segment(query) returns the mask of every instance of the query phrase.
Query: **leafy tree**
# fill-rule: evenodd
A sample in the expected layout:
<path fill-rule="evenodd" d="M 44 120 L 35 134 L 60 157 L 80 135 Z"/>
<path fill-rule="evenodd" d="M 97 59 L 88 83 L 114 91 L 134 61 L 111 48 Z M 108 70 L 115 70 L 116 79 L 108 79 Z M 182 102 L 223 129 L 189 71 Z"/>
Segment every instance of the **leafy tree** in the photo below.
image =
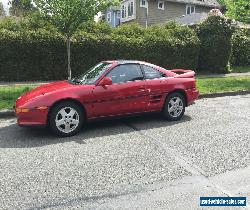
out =
<path fill-rule="evenodd" d="M 231 53 L 231 40 L 233 29 L 231 24 L 231 20 L 220 16 L 213 15 L 209 17 L 199 25 L 196 29 L 197 34 L 199 38 L 201 44 L 200 48 L 198 68 L 200 71 L 204 71 L 214 73 L 228 73 L 228 66 Z"/>
<path fill-rule="evenodd" d="M 5 16 L 5 12 L 2 2 L 0 2 L 0 16 Z"/>
<path fill-rule="evenodd" d="M 27 13 L 34 11 L 35 9 L 34 5 L 32 4 L 32 0 L 9 0 L 9 5 L 11 5 L 9 10 L 10 14 L 10 15 L 15 16 L 21 16 Z"/>
<path fill-rule="evenodd" d="M 250 23 L 250 1 L 248 0 L 225 0 L 227 9 L 227 13 L 226 14 L 227 16 L 236 20 L 241 21 L 246 23 Z"/>
<path fill-rule="evenodd" d="M 248 0 L 218 0 L 219 3 L 225 8 L 226 8 L 226 16 L 233 19 L 247 23 L 250 23 L 250 1 Z"/>
<path fill-rule="evenodd" d="M 83 24 L 78 28 L 79 32 L 83 32 L 83 31 L 87 33 L 93 33 L 91 34 L 101 35 L 101 36 L 105 34 L 106 35 L 110 35 L 112 33 L 113 29 L 107 22 L 103 21 L 95 22 L 94 20 L 90 20 L 92 21 L 89 21 Z"/>
<path fill-rule="evenodd" d="M 98 12 L 103 11 L 110 6 L 117 4 L 116 0 L 34 0 L 42 16 L 50 22 L 66 37 L 67 41 L 67 46 L 68 68 L 68 79 L 71 79 L 71 39 L 74 34 L 81 25 L 94 18 L 94 17 Z"/>
<path fill-rule="evenodd" d="M 226 6 L 226 0 L 217 0 L 220 5 L 222 6 Z"/>

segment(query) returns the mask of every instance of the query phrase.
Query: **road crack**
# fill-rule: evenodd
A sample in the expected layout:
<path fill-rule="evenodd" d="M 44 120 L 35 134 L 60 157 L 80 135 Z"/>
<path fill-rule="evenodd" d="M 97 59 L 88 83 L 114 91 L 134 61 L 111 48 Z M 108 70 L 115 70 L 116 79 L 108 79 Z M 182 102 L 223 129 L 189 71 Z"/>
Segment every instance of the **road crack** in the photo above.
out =
<path fill-rule="evenodd" d="M 175 160 L 177 164 L 178 164 L 186 170 L 192 174 L 192 176 L 199 176 L 207 180 L 210 186 L 213 187 L 223 194 L 228 197 L 239 197 L 236 195 L 231 193 L 212 181 L 209 176 L 207 176 L 205 171 L 197 166 L 193 164 L 193 162 L 187 158 L 185 157 L 176 150 L 162 143 L 161 139 L 157 138 L 157 136 L 151 136 L 147 134 L 135 125 L 132 124 L 127 121 L 124 121 L 124 124 L 130 128 L 131 128 L 140 135 L 150 139 L 154 141 L 155 142 L 157 147 L 164 151 L 165 154 L 169 157 Z M 247 207 L 243 208 L 246 209 L 250 209 Z"/>

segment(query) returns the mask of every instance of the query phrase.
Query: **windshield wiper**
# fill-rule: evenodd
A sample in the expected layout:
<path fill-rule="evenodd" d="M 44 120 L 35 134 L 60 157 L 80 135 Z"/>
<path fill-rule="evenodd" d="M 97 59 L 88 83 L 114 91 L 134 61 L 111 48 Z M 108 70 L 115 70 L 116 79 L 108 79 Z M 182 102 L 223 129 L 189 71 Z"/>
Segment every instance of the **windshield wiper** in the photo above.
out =
<path fill-rule="evenodd" d="M 78 78 L 74 78 L 70 80 L 68 80 L 69 83 L 74 84 L 81 84 L 81 80 L 77 79 Z"/>

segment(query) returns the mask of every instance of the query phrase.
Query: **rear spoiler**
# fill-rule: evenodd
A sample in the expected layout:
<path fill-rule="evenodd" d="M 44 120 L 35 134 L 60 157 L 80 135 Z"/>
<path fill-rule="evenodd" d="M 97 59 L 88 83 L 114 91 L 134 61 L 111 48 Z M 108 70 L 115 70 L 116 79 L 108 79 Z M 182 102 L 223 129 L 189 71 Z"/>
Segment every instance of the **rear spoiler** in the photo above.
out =
<path fill-rule="evenodd" d="M 177 69 L 173 69 L 175 70 L 170 70 L 168 71 L 172 72 L 176 74 L 174 77 L 183 78 L 194 78 L 195 76 L 195 72 L 191 70 Z"/>

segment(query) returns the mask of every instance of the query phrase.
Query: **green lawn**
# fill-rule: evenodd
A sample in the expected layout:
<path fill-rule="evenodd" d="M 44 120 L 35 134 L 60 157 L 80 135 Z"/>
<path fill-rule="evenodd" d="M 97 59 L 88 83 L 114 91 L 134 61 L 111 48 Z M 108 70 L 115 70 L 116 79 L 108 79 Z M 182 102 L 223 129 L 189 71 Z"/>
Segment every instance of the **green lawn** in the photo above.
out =
<path fill-rule="evenodd" d="M 13 106 L 16 99 L 21 95 L 26 92 L 30 91 L 35 86 L 17 86 L 1 87 L 0 85 L 0 110 L 3 109 L 12 109 Z"/>
<path fill-rule="evenodd" d="M 229 92 L 244 90 L 250 90 L 250 77 L 228 77 L 226 78 L 206 78 L 202 79 L 202 78 L 197 79 L 197 84 L 198 88 L 201 93 L 201 94 L 210 93 L 214 93 Z"/>
<path fill-rule="evenodd" d="M 219 93 L 224 92 L 246 90 L 250 90 L 250 77 L 229 77 L 227 78 L 203 78 L 205 79 L 199 78 L 197 80 L 197 84 L 198 88 L 201 93 L 201 94 L 210 93 Z M 1 87 L 0 85 L 0 110 L 3 109 L 10 109 L 12 108 L 15 101 L 19 96 L 35 87 L 36 86 L 17 86 Z"/>

